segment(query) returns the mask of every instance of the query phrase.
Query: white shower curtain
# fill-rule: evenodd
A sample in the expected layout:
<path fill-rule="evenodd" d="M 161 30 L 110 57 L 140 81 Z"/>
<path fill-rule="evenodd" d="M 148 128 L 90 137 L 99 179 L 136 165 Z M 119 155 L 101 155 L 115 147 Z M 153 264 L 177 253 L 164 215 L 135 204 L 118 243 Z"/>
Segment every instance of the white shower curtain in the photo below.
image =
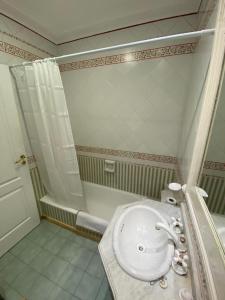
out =
<path fill-rule="evenodd" d="M 85 204 L 80 176 L 70 121 L 63 87 L 59 69 L 57 63 L 47 60 L 41 61 L 37 61 L 29 65 L 13 68 L 13 72 L 15 76 L 20 100 L 27 130 L 31 143 L 31 147 L 36 159 L 41 178 L 49 196 L 55 199 L 59 204 L 76 209 L 85 209 Z"/>

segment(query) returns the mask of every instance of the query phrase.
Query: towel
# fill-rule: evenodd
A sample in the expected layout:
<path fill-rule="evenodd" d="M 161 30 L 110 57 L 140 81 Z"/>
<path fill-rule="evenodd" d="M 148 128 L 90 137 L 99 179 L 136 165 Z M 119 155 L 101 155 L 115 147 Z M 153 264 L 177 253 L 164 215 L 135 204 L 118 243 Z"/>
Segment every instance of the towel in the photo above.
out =
<path fill-rule="evenodd" d="M 89 214 L 83 211 L 79 211 L 77 215 L 76 224 L 77 225 L 94 231 L 99 233 L 103 234 L 108 225 L 108 222 L 105 220 L 95 216 Z"/>

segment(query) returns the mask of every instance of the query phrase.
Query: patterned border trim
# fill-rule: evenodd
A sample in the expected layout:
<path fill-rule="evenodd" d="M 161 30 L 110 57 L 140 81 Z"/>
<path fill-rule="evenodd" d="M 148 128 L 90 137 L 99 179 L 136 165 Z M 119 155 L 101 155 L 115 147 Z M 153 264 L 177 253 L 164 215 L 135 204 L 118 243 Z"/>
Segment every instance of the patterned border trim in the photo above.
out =
<path fill-rule="evenodd" d="M 61 72 L 96 67 L 123 63 L 137 61 L 141 61 L 163 57 L 173 56 L 178 55 L 190 54 L 194 52 L 197 43 L 188 43 L 186 44 L 174 45 L 157 48 L 155 48 L 138 51 L 121 54 L 109 56 L 101 57 L 93 59 L 78 61 L 64 64 L 60 64 L 59 67 Z M 3 41 L 0 41 L 0 51 L 15 56 L 19 57 L 28 61 L 32 61 L 43 58 L 21 48 Z M 43 50 L 37 49 L 41 51 Z"/>
<path fill-rule="evenodd" d="M 140 61 L 158 58 L 179 55 L 190 54 L 194 52 L 197 43 L 185 43 L 187 44 L 182 44 L 166 46 L 157 48 L 153 48 L 144 50 L 131 52 L 122 54 L 108 56 L 100 57 L 92 59 L 77 61 L 69 63 L 61 64 L 59 66 L 61 72 L 81 69 L 88 68 L 110 65 L 136 61 Z"/>
<path fill-rule="evenodd" d="M 225 163 L 210 161 L 205 161 L 204 166 L 205 169 L 208 169 L 221 171 L 225 171 Z"/>
<path fill-rule="evenodd" d="M 54 56 L 54 55 L 50 53 L 45 50 L 43 50 L 43 49 L 36 46 L 35 45 L 28 42 L 10 33 L 3 31 L 0 30 L 0 33 L 5 35 L 11 38 L 21 42 L 33 48 L 46 54 L 49 56 Z"/>
<path fill-rule="evenodd" d="M 126 158 L 143 160 L 150 161 L 160 162 L 164 163 L 175 164 L 177 163 L 177 159 L 176 157 L 160 155 L 144 153 L 127 151 L 121 150 L 112 149 L 95 147 L 77 145 L 75 147 L 77 152 L 83 152 L 97 154 L 109 155 L 114 156 Z M 28 164 L 31 164 L 36 162 L 35 156 L 33 155 L 27 157 Z"/>
<path fill-rule="evenodd" d="M 76 145 L 76 150 L 79 151 L 91 153 L 108 155 L 115 156 L 124 157 L 132 159 L 148 160 L 151 161 L 166 163 L 175 164 L 177 163 L 177 159 L 176 157 L 160 155 L 144 153 L 127 151 L 121 150 L 112 149 L 95 147 L 87 146 Z"/>
<path fill-rule="evenodd" d="M 98 154 L 108 155 L 120 157 L 133 159 L 137 159 L 151 161 L 160 162 L 164 163 L 177 164 L 177 158 L 172 156 L 168 156 L 152 154 L 136 152 L 121 150 L 111 149 L 107 148 L 93 147 L 89 146 L 75 145 L 76 151 Z M 205 169 L 217 170 L 221 171 L 225 171 L 225 163 L 210 161 L 205 161 L 204 166 Z M 33 155 L 27 157 L 28 163 L 29 164 L 35 163 L 36 161 L 35 156 L 31 156 Z"/>
<path fill-rule="evenodd" d="M 19 57 L 28 61 L 31 61 L 39 59 L 43 58 L 41 57 L 40 57 L 30 52 L 16 46 L 3 41 L 0 41 L 0 51 L 15 56 Z"/>

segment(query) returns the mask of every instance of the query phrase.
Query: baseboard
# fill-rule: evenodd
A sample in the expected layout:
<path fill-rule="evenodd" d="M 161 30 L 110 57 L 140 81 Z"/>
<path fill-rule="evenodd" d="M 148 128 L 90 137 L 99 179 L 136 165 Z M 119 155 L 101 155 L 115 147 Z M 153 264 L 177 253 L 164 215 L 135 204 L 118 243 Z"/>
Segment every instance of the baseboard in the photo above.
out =
<path fill-rule="evenodd" d="M 95 241 L 98 242 L 101 240 L 102 236 L 100 233 L 96 232 L 86 228 L 75 225 L 75 227 L 58 220 L 53 218 L 46 215 L 42 215 L 41 218 L 44 219 L 61 227 L 71 231 L 78 235 L 82 236 L 84 237 Z"/>

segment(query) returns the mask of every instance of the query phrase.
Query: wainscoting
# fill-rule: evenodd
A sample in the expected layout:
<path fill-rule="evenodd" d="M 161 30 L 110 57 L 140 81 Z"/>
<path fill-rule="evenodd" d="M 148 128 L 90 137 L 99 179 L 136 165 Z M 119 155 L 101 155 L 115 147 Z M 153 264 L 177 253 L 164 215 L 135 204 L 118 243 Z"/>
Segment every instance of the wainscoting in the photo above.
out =
<path fill-rule="evenodd" d="M 46 193 L 44 186 L 42 183 L 39 172 L 37 167 L 32 167 L 34 168 L 30 168 L 30 173 L 33 186 L 35 197 L 37 204 L 40 216 L 41 214 L 42 216 L 42 212 L 40 200 Z"/>
<path fill-rule="evenodd" d="M 117 156 L 111 157 L 103 153 L 103 157 L 95 157 L 96 154 L 85 153 L 86 155 L 77 154 L 80 171 L 81 180 L 105 186 L 132 193 L 159 200 L 161 196 L 161 192 L 169 182 L 176 180 L 176 174 L 174 160 L 168 157 L 151 157 L 152 161 L 149 160 L 144 157 L 147 160 L 139 159 L 139 160 L 131 158 L 123 157 L 126 154 L 121 154 L 121 158 Z M 46 193 L 39 174 L 38 169 L 34 163 L 34 159 L 30 159 L 31 162 L 30 167 L 31 167 L 30 171 L 36 199 L 39 210 L 41 216 L 49 217 L 70 226 L 75 226 L 76 222 L 76 216 L 70 212 L 64 211 L 62 209 L 40 201 L 40 200 Z M 109 173 L 104 170 L 105 159 L 109 159 L 110 158 L 115 161 L 115 173 Z M 163 158 L 167 162 L 162 162 Z"/>
<path fill-rule="evenodd" d="M 82 180 L 129 192 L 137 194 L 156 199 L 160 199 L 161 190 L 164 189 L 167 184 L 175 180 L 175 170 L 171 168 L 156 167 L 148 164 L 137 164 L 137 163 L 115 160 L 115 173 L 109 173 L 104 171 L 104 164 L 105 160 L 102 158 L 80 155 L 78 155 L 78 159 L 80 170 L 80 175 Z"/>
<path fill-rule="evenodd" d="M 209 209 L 212 213 L 223 214 L 225 214 L 225 178 L 223 177 L 210 175 L 206 174 L 202 174 L 200 182 L 200 187 L 204 189 L 208 194 L 208 198 L 205 199 L 207 205 Z"/>

